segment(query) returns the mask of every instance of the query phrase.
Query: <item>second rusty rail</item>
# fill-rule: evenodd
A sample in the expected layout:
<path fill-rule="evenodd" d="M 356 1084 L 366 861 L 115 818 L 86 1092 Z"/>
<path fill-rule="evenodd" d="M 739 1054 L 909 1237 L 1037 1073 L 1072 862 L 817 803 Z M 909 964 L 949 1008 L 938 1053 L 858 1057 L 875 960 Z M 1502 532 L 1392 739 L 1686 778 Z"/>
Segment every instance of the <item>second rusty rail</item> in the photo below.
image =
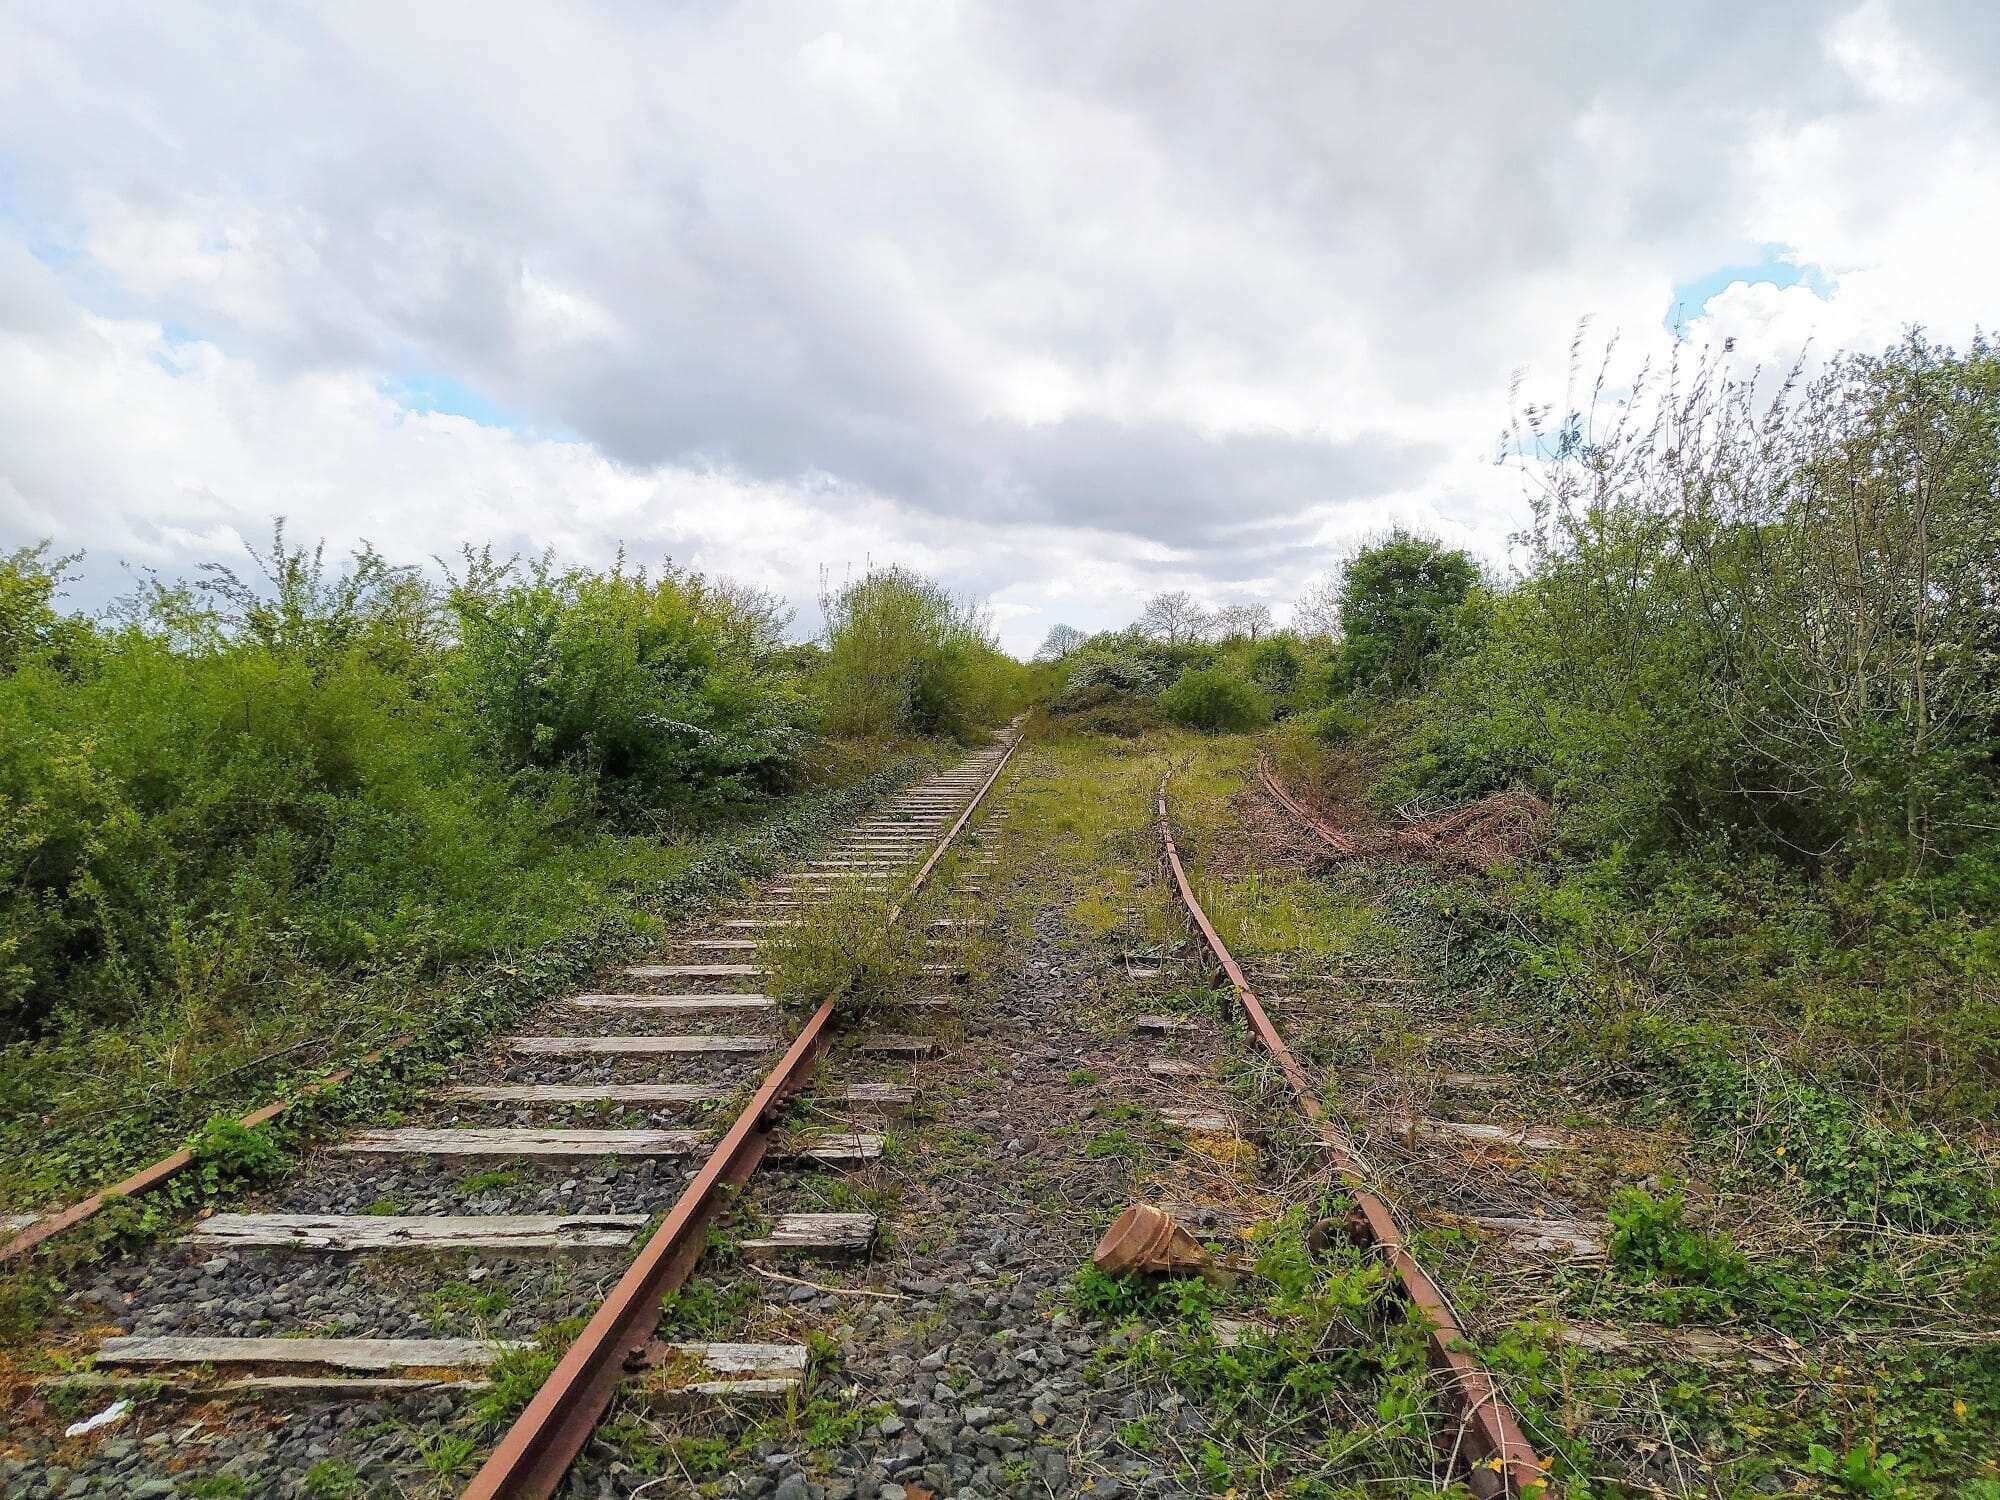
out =
<path fill-rule="evenodd" d="M 1278 1065 L 1299 1108 L 1311 1122 L 1335 1170 L 1355 1204 L 1355 1230 L 1390 1266 L 1402 1295 L 1423 1322 L 1431 1364 L 1442 1373 L 1459 1417 L 1459 1440 L 1471 1456 L 1470 1481 L 1477 1494 L 1527 1500 L 1550 1500 L 1554 1493 L 1543 1463 L 1490 1375 L 1469 1352 L 1469 1342 L 1444 1292 L 1408 1249 L 1403 1231 L 1391 1207 L 1369 1184 L 1364 1162 L 1348 1137 L 1331 1118 L 1300 1063 L 1285 1042 L 1194 893 L 1173 837 L 1167 801 L 1168 774 L 1158 786 L 1156 804 L 1161 838 L 1177 891 L 1208 948 L 1226 975 L 1255 1037 Z M 1280 793 L 1287 806 L 1306 814 Z"/>

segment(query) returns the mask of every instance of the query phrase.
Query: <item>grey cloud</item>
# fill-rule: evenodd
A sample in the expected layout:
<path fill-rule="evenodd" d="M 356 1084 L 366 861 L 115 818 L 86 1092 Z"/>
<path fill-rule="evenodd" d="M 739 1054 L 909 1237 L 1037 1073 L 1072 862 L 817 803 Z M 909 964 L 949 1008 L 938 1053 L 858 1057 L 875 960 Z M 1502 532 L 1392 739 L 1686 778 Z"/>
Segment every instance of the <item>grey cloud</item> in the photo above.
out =
<path fill-rule="evenodd" d="M 1774 123 L 1837 119 L 1871 107 L 1821 44 L 1838 11 L 1781 0 L 1622 10 L 1595 4 L 1137 4 L 490 7 L 352 2 L 312 12 L 167 3 L 114 17 L 72 7 L 0 19 L 0 106 L 15 217 L 73 252 L 62 275 L 78 295 L 183 325 L 279 377 L 303 371 L 448 372 L 538 423 L 577 433 L 623 466 L 718 465 L 760 482 L 817 483 L 886 496 L 922 522 L 1067 526 L 1177 550 L 1213 580 L 1309 572 L 1316 516 L 1413 492 L 1501 424 L 1507 371 L 1604 297 L 1627 297 L 1749 252 L 1745 141 Z M 1888 6 L 1930 63 L 1989 97 L 2000 56 L 2000 11 L 1977 0 Z M 602 313 L 565 332 L 534 302 L 529 277 Z M 1449 424 L 1491 402 L 1476 432 Z M 135 224 L 121 262 L 107 236 Z"/>

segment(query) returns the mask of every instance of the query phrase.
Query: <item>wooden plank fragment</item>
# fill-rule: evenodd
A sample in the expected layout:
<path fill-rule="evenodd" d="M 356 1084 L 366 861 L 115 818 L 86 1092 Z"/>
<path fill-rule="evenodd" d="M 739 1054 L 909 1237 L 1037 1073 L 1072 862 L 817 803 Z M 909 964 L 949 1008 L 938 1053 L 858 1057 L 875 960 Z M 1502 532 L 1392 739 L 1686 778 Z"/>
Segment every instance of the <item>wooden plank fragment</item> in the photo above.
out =
<path fill-rule="evenodd" d="M 569 1006 L 585 1010 L 622 1011 L 652 1011 L 685 1014 L 743 1011 L 762 1011 L 774 1009 L 776 1002 L 768 995 L 729 993 L 702 995 L 589 994 L 570 997 L 564 1002 Z"/>
<path fill-rule="evenodd" d="M 1564 1325 L 1560 1335 L 1563 1341 L 1596 1353 L 1678 1360 L 1709 1366 L 1745 1368 L 1768 1375 L 1796 1366 L 1803 1361 L 1788 1351 L 1764 1347 L 1711 1329 L 1651 1327 L 1622 1329 L 1598 1324 L 1574 1322 Z"/>
<path fill-rule="evenodd" d="M 365 1371 L 420 1369 L 484 1368 L 509 1348 L 525 1347 L 521 1341 L 486 1341 L 460 1338 L 408 1339 L 245 1337 L 164 1337 L 120 1336 L 106 1340 L 96 1353 L 97 1364 L 122 1367 L 170 1365 L 292 1364 Z"/>
<path fill-rule="evenodd" d="M 521 1036 L 507 1040 L 508 1049 L 518 1054 L 544 1056 L 582 1056 L 597 1055 L 624 1056 L 759 1053 L 772 1050 L 775 1040 L 768 1036 L 676 1035 L 668 1036 Z"/>
<path fill-rule="evenodd" d="M 491 1382 L 483 1378 L 288 1375 L 235 1377 L 220 1380 L 192 1374 L 115 1375 L 86 1372 L 36 1381 L 37 1388 L 100 1391 L 111 1396 L 122 1390 L 154 1392 L 163 1388 L 179 1394 L 257 1400 L 372 1400 L 433 1393 L 468 1394 L 486 1390 Z"/>
<path fill-rule="evenodd" d="M 1168 1107 L 1161 1110 L 1162 1118 L 1168 1123 L 1182 1129 L 1205 1134 L 1233 1133 L 1234 1125 L 1230 1117 L 1221 1111 L 1191 1107 Z"/>
<path fill-rule="evenodd" d="M 657 1402 L 678 1405 L 693 1399 L 734 1400 L 783 1400 L 799 1390 L 805 1379 L 809 1355 L 802 1345 L 727 1345 L 673 1344 L 669 1359 L 649 1373 L 641 1389 L 642 1394 Z"/>
<path fill-rule="evenodd" d="M 699 1153 L 713 1139 L 709 1132 L 690 1130 L 541 1129 L 529 1128 L 446 1129 L 405 1127 L 358 1132 L 333 1148 L 338 1152 L 354 1154 L 561 1160 L 604 1156 L 673 1157 Z"/>
<path fill-rule="evenodd" d="M 1470 1222 L 1499 1238 L 1512 1250 L 1525 1254 L 1562 1255 L 1584 1259 L 1598 1259 L 1604 1255 L 1604 1245 L 1598 1232 L 1590 1225 L 1573 1220 L 1474 1215 Z"/>
<path fill-rule="evenodd" d="M 1203 1070 L 1195 1064 L 1181 1059 L 1162 1057 L 1155 1057 L 1148 1060 L 1147 1067 L 1149 1073 L 1155 1077 L 1173 1079 L 1194 1077 L 1202 1074 Z"/>
<path fill-rule="evenodd" d="M 850 1106 L 883 1109 L 901 1109 L 914 1105 L 915 1091 L 909 1087 L 887 1083 L 858 1083 L 847 1086 L 844 1099 Z"/>
<path fill-rule="evenodd" d="M 448 1090 L 445 1097 L 465 1101 L 530 1105 L 552 1105 L 589 1103 L 643 1105 L 681 1104 L 722 1100 L 731 1097 L 731 1090 L 705 1085 L 670 1083 L 560 1085 L 544 1084 L 457 1086 Z"/>
<path fill-rule="evenodd" d="M 880 1135 L 857 1132 L 829 1133 L 804 1139 L 791 1154 L 793 1159 L 828 1166 L 856 1166 L 879 1158 L 883 1148 L 883 1139 Z"/>
<path fill-rule="evenodd" d="M 1575 1149 L 1575 1142 L 1565 1133 L 1554 1128 L 1523 1124 L 1499 1124 L 1484 1122 L 1464 1122 L 1425 1118 L 1420 1120 L 1398 1119 L 1386 1122 L 1388 1128 L 1398 1134 L 1412 1134 L 1439 1139 L 1533 1151 L 1558 1151 Z"/>
<path fill-rule="evenodd" d="M 475 1215 L 431 1216 L 218 1213 L 198 1223 L 185 1238 L 188 1243 L 211 1247 L 290 1248 L 336 1251 L 475 1249 L 501 1251 L 559 1251 L 627 1247 L 649 1220 L 643 1215 Z"/>
<path fill-rule="evenodd" d="M 764 972 L 760 966 L 748 964 L 641 964 L 624 967 L 620 972 L 629 977 L 639 979 L 657 979 L 683 977 L 758 977 Z"/>
<path fill-rule="evenodd" d="M 824 1257 L 864 1255 L 872 1247 L 879 1227 L 876 1215 L 865 1213 L 795 1213 L 780 1216 L 767 1235 L 741 1241 L 737 1248 L 752 1260 L 770 1260 L 785 1255 L 806 1255 Z"/>
<path fill-rule="evenodd" d="M 1195 1030 L 1195 1023 L 1188 1018 L 1160 1015 L 1142 1015 L 1135 1018 L 1135 1029 L 1143 1034 L 1169 1034 Z"/>

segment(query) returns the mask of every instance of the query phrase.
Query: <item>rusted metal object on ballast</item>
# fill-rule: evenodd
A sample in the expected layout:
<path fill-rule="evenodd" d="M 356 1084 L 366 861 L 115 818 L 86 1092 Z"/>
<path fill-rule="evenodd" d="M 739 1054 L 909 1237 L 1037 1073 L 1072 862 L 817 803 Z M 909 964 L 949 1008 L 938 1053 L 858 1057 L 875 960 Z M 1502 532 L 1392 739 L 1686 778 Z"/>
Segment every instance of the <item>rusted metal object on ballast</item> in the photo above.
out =
<path fill-rule="evenodd" d="M 1167 1274 L 1203 1272 L 1213 1267 L 1213 1258 L 1169 1213 L 1150 1205 L 1138 1204 L 1129 1207 L 1108 1229 L 1092 1252 L 1093 1266 L 1107 1274 L 1150 1273 Z"/>

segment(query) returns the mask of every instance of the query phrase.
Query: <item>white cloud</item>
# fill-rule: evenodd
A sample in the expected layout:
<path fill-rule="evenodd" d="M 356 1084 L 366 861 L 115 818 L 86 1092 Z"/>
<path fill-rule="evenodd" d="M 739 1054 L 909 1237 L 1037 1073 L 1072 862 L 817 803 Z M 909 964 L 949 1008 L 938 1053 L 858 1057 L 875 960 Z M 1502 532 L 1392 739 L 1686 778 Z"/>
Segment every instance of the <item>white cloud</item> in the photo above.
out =
<path fill-rule="evenodd" d="M 1811 8 L 1705 0 L 1613 26 L 1560 1 L 1483 13 L 1440 1 L 1373 12 L 1297 4 L 1032 7 L 906 3 L 569 8 L 356 3 L 272 12 L 171 0 L 112 18 L 80 7 L 0 14 L 0 133 L 16 145 L 0 180 L 0 545 L 46 534 L 99 555 L 184 567 L 286 512 L 296 528 L 418 555 L 467 537 L 601 558 L 620 539 L 812 598 L 819 566 L 901 559 L 993 599 L 1011 644 L 1030 647 L 1053 617 L 1117 624 L 1155 587 L 1187 586 L 1219 598 L 1293 592 L 1354 538 L 1400 521 L 1497 555 L 1520 518 L 1517 481 L 1489 462 L 1517 368 L 1537 395 L 1559 395 L 1579 315 L 1637 359 L 1660 351 L 1671 288 L 1777 244 L 1830 277 L 1830 290 L 1739 282 L 1692 310 L 1696 337 L 1737 339 L 1740 358 L 1787 364 L 1801 343 L 1879 345 L 1914 319 L 1956 339 L 1993 309 L 1986 249 L 2000 236 L 1994 11 L 1971 0 Z M 400 410 L 384 391 L 442 375 L 521 417 L 526 433 Z"/>

